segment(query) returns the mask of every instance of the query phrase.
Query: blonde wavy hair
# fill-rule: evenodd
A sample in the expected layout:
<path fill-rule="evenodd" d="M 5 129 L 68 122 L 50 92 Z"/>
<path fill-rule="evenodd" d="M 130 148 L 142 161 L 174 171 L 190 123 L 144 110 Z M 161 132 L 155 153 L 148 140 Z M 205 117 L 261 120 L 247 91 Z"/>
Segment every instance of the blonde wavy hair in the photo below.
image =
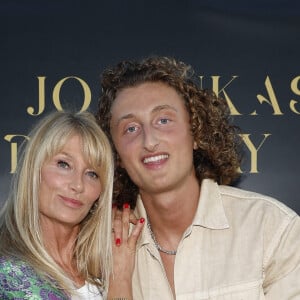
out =
<path fill-rule="evenodd" d="M 40 184 L 40 171 L 43 163 L 58 153 L 72 135 L 79 135 L 82 140 L 84 157 L 99 175 L 102 188 L 101 194 L 90 212 L 83 221 L 74 248 L 74 254 L 79 272 L 86 281 L 96 285 L 101 290 L 107 289 L 108 281 L 112 266 L 111 237 L 111 218 L 113 171 L 113 159 L 110 144 L 106 136 L 97 124 L 93 115 L 88 112 L 53 112 L 39 122 L 29 134 L 29 141 L 24 144 L 24 149 L 20 155 L 17 171 L 14 176 L 10 195 L 1 212 L 0 221 L 0 255 L 17 258 L 29 263 L 37 272 L 52 284 L 68 293 L 72 293 L 74 286 L 71 280 L 48 253 L 44 246 L 42 233 L 39 220 L 39 201 L 38 197 Z"/>

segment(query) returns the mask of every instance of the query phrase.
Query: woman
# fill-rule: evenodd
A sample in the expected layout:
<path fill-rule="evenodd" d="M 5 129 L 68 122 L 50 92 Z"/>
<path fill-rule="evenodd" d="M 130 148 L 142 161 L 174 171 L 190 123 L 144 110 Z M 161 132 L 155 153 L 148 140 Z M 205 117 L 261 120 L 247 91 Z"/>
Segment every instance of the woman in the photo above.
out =
<path fill-rule="evenodd" d="M 111 222 L 112 208 L 113 160 L 109 142 L 91 114 L 87 112 L 75 113 L 55 112 L 43 119 L 32 131 L 20 159 L 10 195 L 1 213 L 0 220 L 0 299 L 103 299 L 107 292 L 112 270 L 112 229 Z M 131 235 L 127 235 L 130 210 L 127 205 L 122 213 L 118 213 L 123 222 L 115 222 L 117 236 L 113 250 L 124 260 L 114 259 L 114 274 L 120 278 L 131 279 L 131 273 L 123 274 L 122 270 L 133 270 L 135 242 L 143 225 L 143 220 L 137 223 Z M 122 287 L 117 285 L 113 281 L 108 297 L 131 297 L 131 283 Z"/>

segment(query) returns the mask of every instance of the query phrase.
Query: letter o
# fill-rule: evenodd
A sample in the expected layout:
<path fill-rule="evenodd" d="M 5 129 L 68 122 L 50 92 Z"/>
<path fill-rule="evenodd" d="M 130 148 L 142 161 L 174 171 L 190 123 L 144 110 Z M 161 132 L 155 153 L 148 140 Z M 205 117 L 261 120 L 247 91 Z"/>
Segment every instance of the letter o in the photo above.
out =
<path fill-rule="evenodd" d="M 78 77 L 73 76 L 69 76 L 62 79 L 56 84 L 53 90 L 53 102 L 55 106 L 58 111 L 62 111 L 63 109 L 61 105 L 60 98 L 60 91 L 62 86 L 65 82 L 66 81 L 70 79 L 76 79 L 81 85 L 83 89 L 84 95 L 84 99 L 83 104 L 80 110 L 80 111 L 84 111 L 87 110 L 91 102 L 91 93 L 90 89 L 88 85 L 85 81 Z"/>

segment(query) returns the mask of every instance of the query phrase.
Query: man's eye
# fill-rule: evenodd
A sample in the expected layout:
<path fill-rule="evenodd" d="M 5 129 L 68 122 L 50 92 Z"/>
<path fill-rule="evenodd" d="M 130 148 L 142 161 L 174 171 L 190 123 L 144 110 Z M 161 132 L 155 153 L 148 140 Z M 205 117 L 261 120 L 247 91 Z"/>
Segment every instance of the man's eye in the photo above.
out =
<path fill-rule="evenodd" d="M 67 169 L 65 168 L 69 168 L 69 164 L 66 162 L 61 160 L 59 161 L 58 161 L 57 165 L 62 168 Z"/>
<path fill-rule="evenodd" d="M 136 131 L 136 127 L 135 126 L 131 126 L 127 128 L 126 131 L 126 132 L 130 132 L 131 133 Z"/>
<path fill-rule="evenodd" d="M 169 123 L 170 120 L 166 118 L 161 118 L 159 121 L 160 124 L 165 124 Z"/>

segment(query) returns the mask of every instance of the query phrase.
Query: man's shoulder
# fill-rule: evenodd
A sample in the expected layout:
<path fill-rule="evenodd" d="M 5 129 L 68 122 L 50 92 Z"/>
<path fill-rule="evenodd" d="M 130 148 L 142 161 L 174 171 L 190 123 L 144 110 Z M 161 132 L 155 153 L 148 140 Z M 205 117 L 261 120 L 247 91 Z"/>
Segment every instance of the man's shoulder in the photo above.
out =
<path fill-rule="evenodd" d="M 273 212 L 284 215 L 289 218 L 294 218 L 298 214 L 282 202 L 277 199 L 270 196 L 255 192 L 231 186 L 220 185 L 219 188 L 220 192 L 224 205 L 233 205 L 242 206 L 249 209 L 254 207 L 263 211 Z"/>

